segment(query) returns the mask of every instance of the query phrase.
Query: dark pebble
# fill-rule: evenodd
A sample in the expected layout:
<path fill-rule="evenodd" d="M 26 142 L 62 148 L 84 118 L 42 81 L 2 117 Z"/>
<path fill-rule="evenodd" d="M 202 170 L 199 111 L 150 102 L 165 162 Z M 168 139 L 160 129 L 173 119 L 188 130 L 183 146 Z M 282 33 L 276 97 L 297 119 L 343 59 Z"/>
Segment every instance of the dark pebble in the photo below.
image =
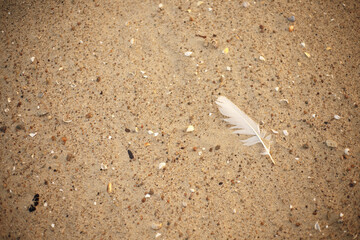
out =
<path fill-rule="evenodd" d="M 36 210 L 35 206 L 31 205 L 28 210 L 30 211 L 28 212 L 32 212 Z"/>
<path fill-rule="evenodd" d="M 134 159 L 134 157 L 133 153 L 129 150 L 128 149 L 128 154 L 130 159 Z"/>
<path fill-rule="evenodd" d="M 18 125 L 14 128 L 18 131 L 23 130 L 25 130 L 25 129 L 24 125 L 20 125 L 22 124 Z"/>
<path fill-rule="evenodd" d="M 1 128 L 0 126 L 0 131 L 4 133 L 6 132 L 7 127 L 6 126 L 2 126 Z"/>
<path fill-rule="evenodd" d="M 131 129 L 125 128 L 125 132 L 127 132 L 127 133 L 131 131 L 129 130 Z"/>
<path fill-rule="evenodd" d="M 67 161 L 71 161 L 74 157 L 74 155 L 70 153 L 68 155 L 67 153 L 66 159 Z"/>
<path fill-rule="evenodd" d="M 220 145 L 217 145 L 215 148 L 215 150 L 219 150 L 220 149 Z"/>
<path fill-rule="evenodd" d="M 45 94 L 41 92 L 38 94 L 38 98 L 42 98 L 44 95 Z"/>
<path fill-rule="evenodd" d="M 309 146 L 306 142 L 305 145 L 304 143 L 302 147 L 305 149 L 308 149 L 309 147 Z"/>
<path fill-rule="evenodd" d="M 288 18 L 288 21 L 293 22 L 295 22 L 295 16 L 292 16 Z"/>

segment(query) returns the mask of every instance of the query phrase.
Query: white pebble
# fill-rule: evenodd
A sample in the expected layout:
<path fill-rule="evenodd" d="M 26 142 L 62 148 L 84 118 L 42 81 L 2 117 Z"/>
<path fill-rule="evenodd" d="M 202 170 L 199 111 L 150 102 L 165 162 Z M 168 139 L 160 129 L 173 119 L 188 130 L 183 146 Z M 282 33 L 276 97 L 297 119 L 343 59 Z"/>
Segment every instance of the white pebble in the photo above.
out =
<path fill-rule="evenodd" d="M 146 198 L 150 198 L 152 196 L 150 194 L 146 194 L 145 197 Z"/>
<path fill-rule="evenodd" d="M 315 118 L 316 116 L 316 114 L 312 114 L 312 117 Z"/>
<path fill-rule="evenodd" d="M 155 238 L 157 238 L 161 236 L 161 233 L 156 233 Z"/>
<path fill-rule="evenodd" d="M 275 87 L 275 90 L 278 92 L 279 91 L 279 87 Z"/>
<path fill-rule="evenodd" d="M 304 42 L 301 43 L 301 44 L 304 48 L 306 46 Z"/>
<path fill-rule="evenodd" d="M 231 71 L 231 67 L 227 66 L 226 69 L 227 71 Z"/>
<path fill-rule="evenodd" d="M 161 9 L 163 8 L 163 4 L 161 3 L 157 6 Z"/>
<path fill-rule="evenodd" d="M 334 117 L 337 121 L 338 120 L 341 118 L 339 115 L 334 115 Z"/>
<path fill-rule="evenodd" d="M 156 132 L 154 134 L 155 137 L 159 135 L 158 134 L 160 133 Z"/>
<path fill-rule="evenodd" d="M 187 127 L 186 133 L 187 132 L 193 132 L 194 130 L 194 126 L 190 125 Z"/>
<path fill-rule="evenodd" d="M 31 62 L 34 62 L 35 58 L 36 57 L 32 57 L 30 58 Z"/>
<path fill-rule="evenodd" d="M 293 207 L 294 206 L 290 205 L 290 209 L 293 209 Z"/>
<path fill-rule="evenodd" d="M 262 56 L 261 56 L 258 58 L 262 61 L 266 61 L 264 57 Z"/>
<path fill-rule="evenodd" d="M 184 55 L 189 57 L 190 56 L 191 56 L 193 52 L 187 51 L 189 52 L 185 52 Z"/>
<path fill-rule="evenodd" d="M 283 134 L 286 136 L 290 135 L 289 134 L 287 130 L 283 130 Z"/>
<path fill-rule="evenodd" d="M 44 204 L 44 207 L 47 207 L 48 205 L 48 203 L 46 201 Z"/>
<path fill-rule="evenodd" d="M 187 203 L 186 202 L 182 202 L 182 206 L 185 207 L 187 207 Z"/>
<path fill-rule="evenodd" d="M 53 224 L 52 222 L 51 227 L 54 228 L 55 226 L 54 222 Z"/>
<path fill-rule="evenodd" d="M 148 134 L 152 135 L 153 133 L 154 132 L 150 130 L 149 129 Z"/>
<path fill-rule="evenodd" d="M 321 232 L 321 230 L 320 226 L 318 222 L 316 222 L 314 227 L 316 231 L 317 230 Z"/>
<path fill-rule="evenodd" d="M 159 169 L 161 169 L 165 167 L 166 165 L 166 163 L 165 162 L 161 162 L 159 165 Z"/>
<path fill-rule="evenodd" d="M 349 153 L 350 149 L 349 148 L 345 148 L 344 151 L 344 153 L 347 155 L 351 155 Z"/>
<path fill-rule="evenodd" d="M 194 189 L 190 189 L 190 192 L 194 193 L 196 191 Z"/>
<path fill-rule="evenodd" d="M 344 215 L 343 213 L 340 213 L 339 217 L 340 216 L 341 219 Z"/>

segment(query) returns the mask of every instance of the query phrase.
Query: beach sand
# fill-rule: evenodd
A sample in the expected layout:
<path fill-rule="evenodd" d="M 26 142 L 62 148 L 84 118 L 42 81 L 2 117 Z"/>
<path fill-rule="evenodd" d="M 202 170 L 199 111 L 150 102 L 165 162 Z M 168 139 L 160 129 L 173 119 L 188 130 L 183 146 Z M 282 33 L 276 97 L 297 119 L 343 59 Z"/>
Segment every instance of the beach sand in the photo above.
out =
<path fill-rule="evenodd" d="M 0 180 L 0 239 L 360 239 L 360 140 L 359 23 L 360 5 L 358 1 L 258 1 L 246 3 L 239 1 L 2 1 L 0 5 L 0 63 L 0 151 L 1 163 Z M 241 141 L 245 138 L 232 133 L 214 101 L 220 96 L 226 96 L 272 136 L 271 153 L 277 165 L 261 153 L 261 145 L 244 146 Z"/>

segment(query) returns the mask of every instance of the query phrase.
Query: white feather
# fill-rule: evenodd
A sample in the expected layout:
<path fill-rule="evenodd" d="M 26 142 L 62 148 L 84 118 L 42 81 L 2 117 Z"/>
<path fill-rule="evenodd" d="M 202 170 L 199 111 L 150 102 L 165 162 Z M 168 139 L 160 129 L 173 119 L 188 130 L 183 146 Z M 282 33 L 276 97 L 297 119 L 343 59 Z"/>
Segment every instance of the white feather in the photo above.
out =
<path fill-rule="evenodd" d="M 239 134 L 248 135 L 252 136 L 247 139 L 241 141 L 247 146 L 251 146 L 258 143 L 262 144 L 265 150 L 261 155 L 268 155 L 274 164 L 276 164 L 272 157 L 270 153 L 270 144 L 268 148 L 263 141 L 266 140 L 270 140 L 271 135 L 266 136 L 266 131 L 261 131 L 259 125 L 248 116 L 242 111 L 234 104 L 230 100 L 223 96 L 220 96 L 215 103 L 219 105 L 220 112 L 228 118 L 223 120 L 232 125 L 231 129 L 238 129 L 233 133 Z"/>

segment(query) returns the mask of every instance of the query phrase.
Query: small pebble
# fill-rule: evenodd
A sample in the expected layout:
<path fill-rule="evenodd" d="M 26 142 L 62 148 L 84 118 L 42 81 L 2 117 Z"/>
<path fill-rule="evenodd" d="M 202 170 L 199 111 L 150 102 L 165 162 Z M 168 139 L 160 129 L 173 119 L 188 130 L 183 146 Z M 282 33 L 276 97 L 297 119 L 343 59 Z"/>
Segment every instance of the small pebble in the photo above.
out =
<path fill-rule="evenodd" d="M 152 196 L 150 194 L 146 194 L 145 197 L 146 198 L 150 198 Z"/>
<path fill-rule="evenodd" d="M 302 47 L 306 48 L 304 47 L 307 45 L 303 42 L 301 43 Z"/>
<path fill-rule="evenodd" d="M 52 222 L 51 227 L 54 228 L 55 226 L 54 222 L 53 224 Z"/>
<path fill-rule="evenodd" d="M 163 4 L 161 3 L 157 6 L 161 9 L 163 8 Z"/>
<path fill-rule="evenodd" d="M 157 133 L 156 131 L 154 134 L 155 137 L 159 135 L 158 131 Z"/>
<path fill-rule="evenodd" d="M 283 134 L 286 136 L 290 135 L 289 134 L 287 130 L 283 130 Z"/>
<path fill-rule="evenodd" d="M 32 57 L 30 58 L 31 62 L 34 62 L 35 58 L 36 57 Z"/>
<path fill-rule="evenodd" d="M 336 141 L 330 140 L 326 140 L 326 145 L 331 148 L 336 148 L 338 145 Z"/>
<path fill-rule="evenodd" d="M 341 117 L 338 115 L 334 115 L 334 119 L 339 120 Z"/>
<path fill-rule="evenodd" d="M 279 132 L 273 129 L 270 130 L 275 134 L 278 134 Z"/>
<path fill-rule="evenodd" d="M 130 159 L 134 159 L 134 157 L 133 153 L 129 150 L 128 149 L 128 154 Z"/>
<path fill-rule="evenodd" d="M 294 31 L 294 27 L 295 26 L 291 25 L 289 27 L 289 32 L 293 32 Z"/>
<path fill-rule="evenodd" d="M 275 90 L 278 92 L 279 91 L 279 87 L 275 87 Z"/>
<path fill-rule="evenodd" d="M 161 233 L 156 233 L 155 238 L 157 238 L 161 236 Z"/>
<path fill-rule="evenodd" d="M 292 16 L 288 18 L 288 21 L 293 22 L 295 22 L 295 16 Z"/>
<path fill-rule="evenodd" d="M 161 162 L 159 165 L 159 170 L 165 167 L 166 165 L 166 163 L 165 162 Z"/>
<path fill-rule="evenodd" d="M 226 69 L 227 71 L 231 71 L 231 67 L 227 66 Z"/>
<path fill-rule="evenodd" d="M 266 61 L 264 57 L 262 56 L 261 56 L 258 58 L 262 61 Z"/>
<path fill-rule="evenodd" d="M 321 232 L 321 230 L 320 226 L 318 222 L 316 222 L 314 227 L 316 231 L 317 230 Z"/>
<path fill-rule="evenodd" d="M 340 216 L 341 219 L 344 215 L 343 213 L 340 213 L 339 217 Z"/>
<path fill-rule="evenodd" d="M 39 93 L 38 94 L 38 98 L 41 98 L 45 95 L 43 94 L 45 93 L 41 92 Z"/>
<path fill-rule="evenodd" d="M 182 206 L 185 207 L 187 207 L 187 203 L 186 202 L 182 202 Z"/>
<path fill-rule="evenodd" d="M 110 193 L 112 192 L 112 184 L 110 181 L 107 186 L 107 192 Z"/>
<path fill-rule="evenodd" d="M 350 149 L 349 148 L 345 148 L 344 151 L 344 153 L 347 155 L 351 155 L 349 153 Z"/>
<path fill-rule="evenodd" d="M 222 53 L 227 54 L 228 54 L 229 50 L 229 48 L 225 48 L 222 52 Z"/>
<path fill-rule="evenodd" d="M 152 135 L 153 133 L 154 132 L 150 130 L 149 129 L 148 134 Z"/>
<path fill-rule="evenodd" d="M 187 127 L 186 133 L 187 132 L 193 132 L 194 130 L 194 126 L 190 125 Z"/>

